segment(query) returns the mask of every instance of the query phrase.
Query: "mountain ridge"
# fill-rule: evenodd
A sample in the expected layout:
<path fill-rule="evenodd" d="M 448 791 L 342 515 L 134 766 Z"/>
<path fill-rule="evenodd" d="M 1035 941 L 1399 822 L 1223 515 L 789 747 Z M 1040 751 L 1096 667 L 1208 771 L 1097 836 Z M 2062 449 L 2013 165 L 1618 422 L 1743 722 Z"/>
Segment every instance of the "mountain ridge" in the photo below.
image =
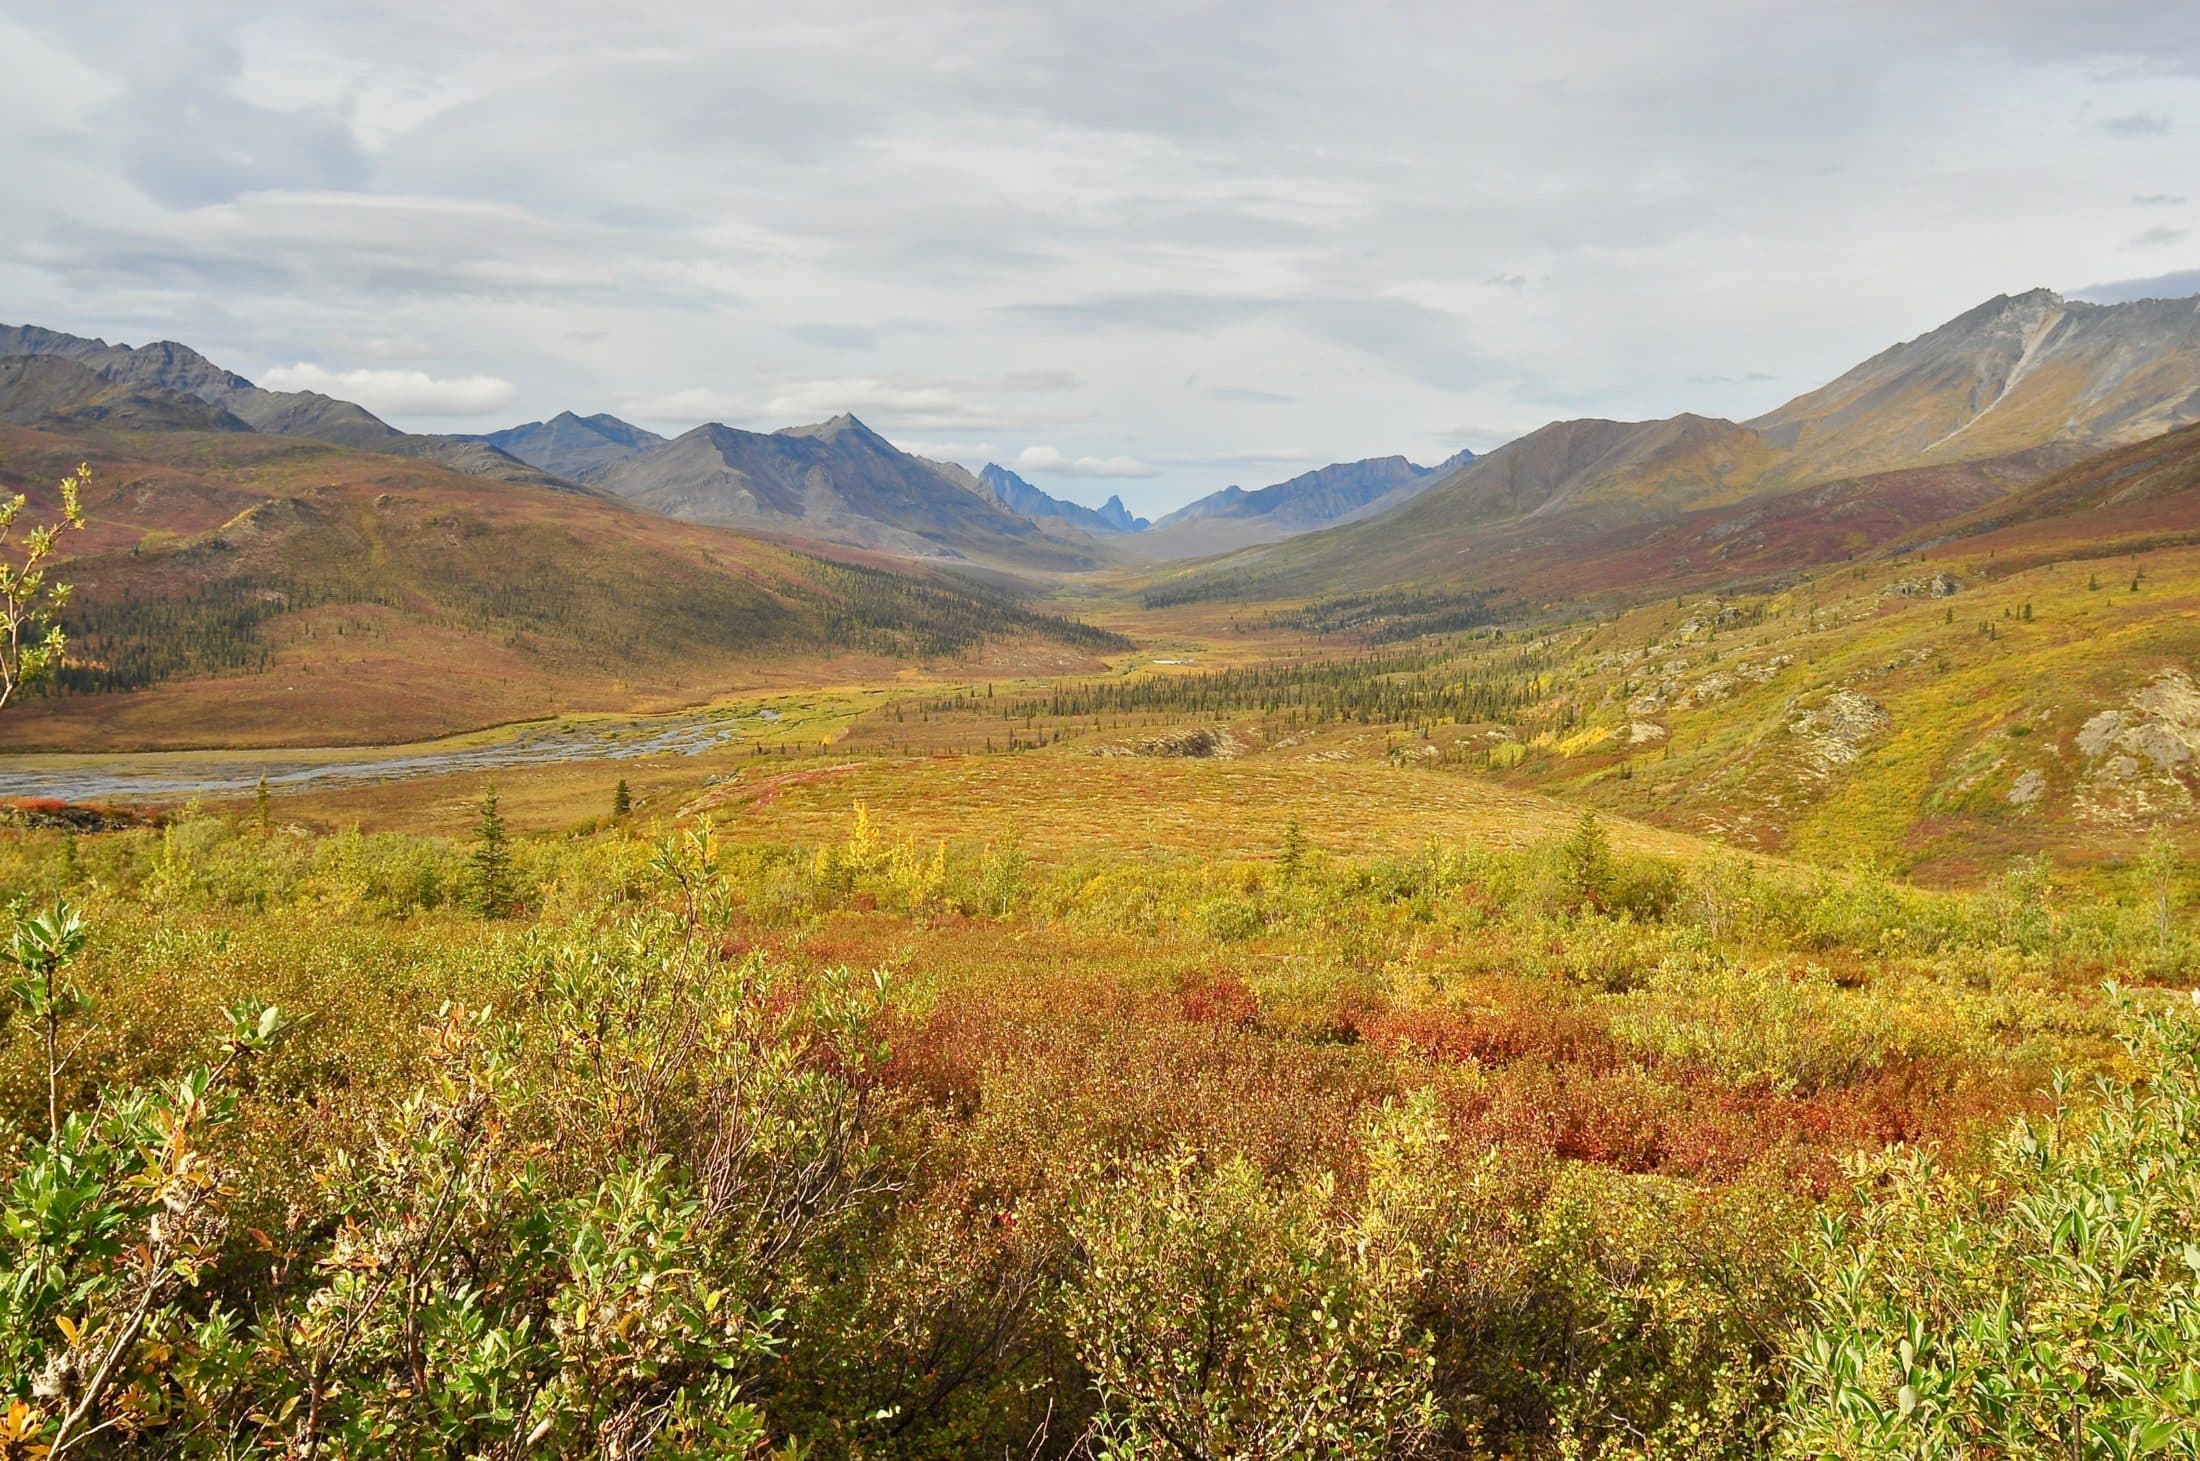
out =
<path fill-rule="evenodd" d="M 2200 299 L 2152 299 L 2104 305 L 2073 302 L 2043 289 L 1994 297 L 1746 423 L 1686 413 L 1649 421 L 1571 420 L 1550 423 L 1429 484 L 1407 502 L 1375 514 L 1182 570 L 1167 580 L 1169 593 L 1238 592 L 1229 585 L 1293 583 L 1326 589 L 1468 579 L 1487 588 L 1511 566 L 1546 573 L 1575 567 L 1568 553 L 1623 551 L 1696 515 L 1767 529 L 1767 515 L 1821 513 L 1809 493 L 1822 487 L 1872 521 L 1883 521 L 1909 538 L 1931 530 L 1932 518 L 1884 499 L 1891 476 L 1976 466 L 1966 490 L 1943 500 L 1950 512 L 1987 511 L 1979 491 L 2005 494 L 2080 457 L 2200 421 Z"/>
<path fill-rule="evenodd" d="M 0 326 L 0 357 L 44 356 L 68 359 L 119 385 L 194 396 L 229 413 L 256 433 L 312 439 L 346 447 L 435 461 L 465 474 L 571 490 L 574 485 L 476 439 L 404 433 L 356 404 L 313 392 L 268 391 L 178 341 L 162 340 L 136 347 L 30 325 Z"/>
<path fill-rule="evenodd" d="M 1434 467 L 1422 467 L 1399 455 L 1332 463 L 1255 490 L 1230 485 L 1162 516 L 1137 540 L 1124 545 L 1125 551 L 1149 562 L 1193 558 L 1286 540 L 1327 527 L 1363 520 L 1409 501 L 1476 460 L 1476 453 L 1463 449 Z"/>
<path fill-rule="evenodd" d="M 462 438 L 484 442 L 526 463 L 574 481 L 592 483 L 625 458 L 663 444 L 667 438 L 603 412 L 583 417 L 567 409 L 546 421 L 530 422 L 492 432 Z"/>
<path fill-rule="evenodd" d="M 1140 532 L 1153 525 L 1148 520 L 1131 514 L 1119 496 L 1113 495 L 1098 509 L 1055 497 L 1036 487 L 1011 470 L 989 462 L 976 477 L 981 489 L 1007 510 L 1036 521 L 1059 521 L 1105 534 Z"/>
<path fill-rule="evenodd" d="M 610 464 L 596 480 L 603 489 L 678 520 L 789 534 L 927 558 L 963 558 L 1025 568 L 1073 570 L 1092 566 L 1096 560 L 1082 546 L 1048 534 L 970 486 L 967 472 L 955 472 L 900 450 L 848 412 L 823 421 L 762 434 L 712 422 Z"/>

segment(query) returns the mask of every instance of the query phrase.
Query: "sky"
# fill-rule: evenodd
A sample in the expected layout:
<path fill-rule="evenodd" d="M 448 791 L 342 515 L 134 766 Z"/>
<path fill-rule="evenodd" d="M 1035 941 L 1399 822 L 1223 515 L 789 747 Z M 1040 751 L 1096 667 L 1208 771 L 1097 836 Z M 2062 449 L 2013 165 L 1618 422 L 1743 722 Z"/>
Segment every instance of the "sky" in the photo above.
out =
<path fill-rule="evenodd" d="M 975 466 L 998 460 L 1056 494 L 1156 513 L 1232 482 L 1255 487 L 1329 461 L 1401 453 L 1425 464 L 1572 416 L 1755 415 L 1994 295 L 2043 285 L 2098 300 L 2200 291 L 2200 6 L 2187 1 L 1895 0 L 1853 3 L 1102 3 L 569 4 L 2 0 L 0 318 L 134 343 L 173 337 L 266 386 L 340 394 L 416 431 L 480 431 L 556 413 L 606 410 L 669 434 L 709 420 L 768 430 L 851 411 L 905 448 Z"/>

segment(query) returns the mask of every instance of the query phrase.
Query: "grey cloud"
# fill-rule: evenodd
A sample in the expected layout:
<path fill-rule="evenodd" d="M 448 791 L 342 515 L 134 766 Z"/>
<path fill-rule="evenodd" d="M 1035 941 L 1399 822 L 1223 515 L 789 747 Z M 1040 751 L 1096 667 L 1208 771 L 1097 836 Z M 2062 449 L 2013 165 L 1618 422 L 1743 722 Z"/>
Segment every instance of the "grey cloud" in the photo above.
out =
<path fill-rule="evenodd" d="M 2132 240 L 2133 247 L 2162 247 L 2177 244 L 2189 237 L 2191 230 L 2165 225 L 2156 225 L 2144 231 Z"/>
<path fill-rule="evenodd" d="M 1273 448 L 1245 448 L 1196 453 L 1162 454 L 1155 461 L 1176 465 L 1259 465 L 1308 463 L 1314 459 L 1314 454 L 1303 447 L 1277 447 Z"/>
<path fill-rule="evenodd" d="M 1471 346 L 1466 323 L 1457 316 L 1405 300 L 1379 297 L 1309 296 L 1274 298 L 1237 295 L 1149 294 L 1104 296 L 1072 301 L 1021 304 L 1008 307 L 1007 313 L 1058 329 L 1096 331 L 1149 330 L 1177 333 L 1199 333 L 1256 321 L 1282 323 L 1321 341 L 1349 347 L 1386 362 L 1415 379 L 1445 389 L 1486 382 L 1503 373 L 1503 367 Z"/>
<path fill-rule="evenodd" d="M 2200 269 L 2189 269 L 2155 276 L 2097 284 L 2070 291 L 2068 297 L 2092 303 L 2111 304 L 2149 298 L 2178 298 L 2200 294 Z"/>
<path fill-rule="evenodd" d="M 806 323 L 787 326 L 788 333 L 803 341 L 837 350 L 869 350 L 875 348 L 878 340 L 878 332 L 870 327 L 839 324 Z"/>
<path fill-rule="evenodd" d="M 18 68 L 0 115 L 20 146 L 0 150 L 0 286 L 20 313 L 60 327 L 181 337 L 245 370 L 297 361 L 512 381 L 516 417 L 633 401 L 761 408 L 795 382 L 804 408 L 862 394 L 953 441 L 998 431 L 1093 468 L 1154 470 L 1138 489 L 1144 511 L 1212 485 L 1188 458 L 1286 435 L 1321 460 L 1499 441 L 1555 415 L 1738 411 L 1782 383 L 1808 384 L 2043 272 L 2094 279 L 2127 271 L 2133 208 L 2184 206 L 2153 145 L 2200 104 L 2200 7 L 2173 0 L 1942 0 L 1797 9 L 1772 26 L 1745 0 L 1652 9 L 1605 0 L 1540 7 L 1346 7 L 1288 0 L 1263 8 L 1156 0 L 818 0 L 804 7 L 638 0 L 619 6 L 387 0 L 387 4 L 0 0 L 0 39 L 23 33 L 74 65 Z M 2162 211 L 2152 248 L 2192 220 Z M 1427 421 L 1484 423 L 1449 439 Z"/>
<path fill-rule="evenodd" d="M 156 283 L 171 287 L 290 292 L 346 290 L 376 296 L 587 299 L 737 302 L 739 297 L 654 240 L 647 255 L 632 256 L 632 237 L 558 223 L 514 209 L 424 198 L 407 199 L 333 193 L 268 194 L 172 213 L 163 228 L 65 228 L 23 242 L 23 253 L 65 275 L 98 283 Z"/>
<path fill-rule="evenodd" d="M 2163 135 L 2171 131 L 2171 120 L 2165 113 L 2140 111 L 2103 119 L 2095 124 L 2097 130 L 2114 137 L 2129 138 Z"/>
<path fill-rule="evenodd" d="M 1011 372 L 1003 378 L 1001 383 L 1004 388 L 1017 391 L 1054 392 L 1073 390 L 1083 384 L 1075 373 L 1064 369 L 1033 369 Z"/>
<path fill-rule="evenodd" d="M 93 111 L 93 121 L 111 141 L 119 173 L 156 202 L 176 209 L 227 201 L 248 192 L 272 189 L 348 189 L 363 186 L 370 174 L 368 161 L 338 110 L 325 102 L 293 111 L 259 105 L 237 94 L 243 78 L 243 56 L 232 38 L 166 8 L 127 19 L 123 29 L 129 43 L 117 47 L 114 32 L 103 36 L 97 55 L 128 57 L 127 81 Z"/>
<path fill-rule="evenodd" d="M 1259 297 L 1186 293 L 1141 293 L 1096 296 L 1072 300 L 1015 303 L 1001 306 L 997 312 L 1006 317 L 1047 328 L 1078 331 L 1149 330 L 1172 333 L 1195 333 L 1218 329 L 1274 314 L 1279 302 Z"/>

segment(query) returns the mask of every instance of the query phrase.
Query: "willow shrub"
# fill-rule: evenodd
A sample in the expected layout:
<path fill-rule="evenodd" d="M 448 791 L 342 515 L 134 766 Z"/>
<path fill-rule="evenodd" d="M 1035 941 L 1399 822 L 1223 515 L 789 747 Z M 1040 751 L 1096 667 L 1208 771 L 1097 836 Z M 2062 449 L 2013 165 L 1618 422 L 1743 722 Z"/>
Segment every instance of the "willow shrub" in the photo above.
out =
<path fill-rule="evenodd" d="M 1860 1164 L 1856 1215 L 1819 1218 L 1811 1316 L 1786 1356 L 1792 1373 L 1781 1445 L 1792 1456 L 2030 1457 L 2200 1455 L 2200 1021 L 2156 1014 L 2126 1037 L 2134 1078 L 2104 1083 L 2088 1100 L 2066 1087 L 2051 1119 L 2017 1122 L 1996 1142 L 1982 1171 L 1945 1170 L 1920 1151 L 1898 1152 Z"/>

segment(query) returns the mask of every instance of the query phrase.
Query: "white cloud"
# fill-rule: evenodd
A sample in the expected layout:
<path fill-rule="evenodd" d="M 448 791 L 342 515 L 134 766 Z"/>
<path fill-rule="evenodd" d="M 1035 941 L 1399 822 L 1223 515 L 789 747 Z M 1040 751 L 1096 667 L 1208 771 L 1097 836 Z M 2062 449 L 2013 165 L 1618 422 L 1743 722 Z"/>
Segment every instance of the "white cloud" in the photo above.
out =
<path fill-rule="evenodd" d="M 1060 409 L 1002 405 L 996 396 L 1054 394 L 1073 389 L 1077 380 L 1065 371 L 1042 371 L 1014 374 L 993 385 L 978 381 L 917 375 L 834 377 L 779 384 L 764 409 L 767 416 L 792 422 L 808 422 L 843 413 L 855 414 L 876 428 L 927 431 L 981 431 L 1033 426 L 1063 419 Z"/>
<path fill-rule="evenodd" d="M 888 424 L 930 430 L 984 427 L 997 423 L 998 413 L 974 391 L 951 382 L 854 377 L 791 382 L 780 387 L 764 408 L 771 417 L 807 422 L 846 413 L 877 420 L 872 424 Z"/>
<path fill-rule="evenodd" d="M 440 379 L 418 370 L 367 369 L 336 371 L 311 363 L 302 362 L 268 369 L 256 379 L 256 384 L 271 390 L 316 392 L 354 402 L 375 412 L 418 417 L 474 417 L 497 411 L 513 402 L 518 391 L 511 382 L 484 374 Z"/>
<path fill-rule="evenodd" d="M 1157 462 L 1173 465 L 1295 464 L 1313 461 L 1316 455 L 1304 448 L 1286 447 L 1282 448 L 1257 448 L 1181 454 L 1161 454 L 1156 457 Z"/>
<path fill-rule="evenodd" d="M 891 438 L 893 445 L 905 452 L 934 461 L 946 461 L 962 465 L 975 472 L 999 455 L 993 444 L 912 439 L 896 436 Z"/>
<path fill-rule="evenodd" d="M 669 424 L 686 428 L 708 422 L 744 419 L 751 408 L 723 393 L 706 387 L 686 387 L 646 396 L 620 398 L 614 413 L 644 424 Z"/>
<path fill-rule="evenodd" d="M 1099 457 L 1089 456 L 1070 457 L 1053 446 L 1032 446 L 1022 449 L 1011 466 L 1020 474 L 1034 474 L 1071 477 L 1106 478 L 1146 478 L 1158 475 L 1155 467 L 1134 457 L 1126 456 Z"/>

